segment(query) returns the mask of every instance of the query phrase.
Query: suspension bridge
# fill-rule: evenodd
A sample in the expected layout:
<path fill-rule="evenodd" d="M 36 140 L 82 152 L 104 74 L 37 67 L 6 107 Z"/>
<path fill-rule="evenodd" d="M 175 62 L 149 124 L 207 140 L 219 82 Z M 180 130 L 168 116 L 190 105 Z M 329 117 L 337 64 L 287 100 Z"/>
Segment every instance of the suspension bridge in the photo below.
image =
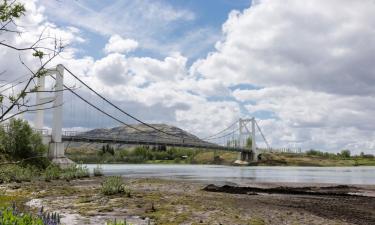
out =
<path fill-rule="evenodd" d="M 67 165 L 73 163 L 69 159 L 65 157 L 65 143 L 77 142 L 94 143 L 102 143 L 130 145 L 167 146 L 207 149 L 213 149 L 239 152 L 240 159 L 244 161 L 257 161 L 259 155 L 261 151 L 257 144 L 257 136 L 265 145 L 263 149 L 271 149 L 261 129 L 255 118 L 244 119 L 240 119 L 234 122 L 224 129 L 216 133 L 201 139 L 194 136 L 183 136 L 170 132 L 166 131 L 146 122 L 131 114 L 98 92 L 70 70 L 63 65 L 59 64 L 56 68 L 48 70 L 46 76 L 42 76 L 38 78 L 36 86 L 36 103 L 34 129 L 42 134 L 44 142 L 49 145 L 48 156 L 56 163 L 62 165 Z M 135 135 L 124 138 L 114 137 L 106 135 L 98 136 L 86 131 L 86 132 L 63 129 L 64 92 L 68 92 L 98 113 L 111 120 L 134 131 L 138 134 L 147 134 L 146 138 L 141 135 Z M 89 91 L 94 96 L 106 104 L 106 108 L 98 105 L 98 101 L 94 101 L 80 93 L 76 89 L 64 84 L 64 76 L 69 76 Z M 52 104 L 52 125 L 50 130 L 44 129 L 44 113 L 45 104 Z M 125 121 L 124 118 L 129 118 L 154 132 L 150 135 L 147 131 Z M 51 77 L 54 83 L 51 91 L 46 91 L 46 77 Z M 108 110 L 109 106 L 117 112 L 115 113 Z"/>

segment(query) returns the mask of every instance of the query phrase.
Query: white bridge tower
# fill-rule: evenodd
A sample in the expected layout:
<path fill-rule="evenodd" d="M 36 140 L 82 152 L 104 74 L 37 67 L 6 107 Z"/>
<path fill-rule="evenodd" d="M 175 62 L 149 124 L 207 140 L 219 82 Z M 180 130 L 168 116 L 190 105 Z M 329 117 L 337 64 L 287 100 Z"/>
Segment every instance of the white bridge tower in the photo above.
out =
<path fill-rule="evenodd" d="M 46 104 L 53 103 L 53 111 L 52 132 L 49 140 L 48 141 L 48 156 L 54 163 L 63 167 L 66 167 L 74 163 L 72 161 L 65 157 L 64 150 L 64 144 L 62 141 L 62 134 L 63 112 L 63 100 L 64 84 L 63 80 L 64 72 L 64 66 L 60 64 L 54 69 L 48 70 L 46 75 L 38 78 L 37 87 L 36 100 L 36 104 L 37 110 L 35 120 L 35 129 L 42 130 L 44 126 L 44 108 Z M 51 96 L 44 96 L 45 92 L 45 76 L 51 76 L 55 75 L 55 81 L 54 90 L 51 92 L 55 94 Z"/>
<path fill-rule="evenodd" d="M 238 140 L 240 149 L 241 148 L 245 148 L 247 144 L 247 137 L 251 136 L 252 143 L 251 148 L 251 153 L 247 152 L 241 152 L 240 155 L 240 159 L 243 161 L 253 161 L 257 162 L 258 156 L 256 145 L 256 135 L 255 130 L 256 122 L 254 117 L 250 118 L 252 119 L 239 119 L 239 135 Z M 251 123 L 251 132 L 249 129 L 247 124 Z"/>

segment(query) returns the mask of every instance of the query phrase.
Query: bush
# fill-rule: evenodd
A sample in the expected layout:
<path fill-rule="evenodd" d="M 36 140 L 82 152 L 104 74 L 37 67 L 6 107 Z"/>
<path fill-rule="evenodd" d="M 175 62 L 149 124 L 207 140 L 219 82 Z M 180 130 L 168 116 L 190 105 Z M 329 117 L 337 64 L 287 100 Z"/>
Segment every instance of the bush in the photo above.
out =
<path fill-rule="evenodd" d="M 101 190 L 102 194 L 106 195 L 123 194 L 127 193 L 129 196 L 130 192 L 125 185 L 123 181 L 122 177 L 118 176 L 114 176 L 112 177 L 107 177 L 102 184 Z"/>
<path fill-rule="evenodd" d="M 29 214 L 19 214 L 21 215 L 16 214 L 13 210 L 9 209 L 5 209 L 5 210 L 0 211 L 0 224 L 3 225 L 16 225 L 14 224 L 21 225 L 42 225 L 44 224 L 42 219 L 40 218 L 35 218 L 33 217 Z"/>
<path fill-rule="evenodd" d="M 81 165 L 73 165 L 67 168 L 62 170 L 62 173 L 60 177 L 61 179 L 70 180 L 82 178 L 89 177 L 89 172 L 88 168 Z"/>
<path fill-rule="evenodd" d="M 39 211 L 38 216 L 34 216 L 30 214 L 22 213 L 16 208 L 15 203 L 11 208 L 7 208 L 2 210 L 0 210 L 0 224 L 3 225 L 56 225 L 60 224 L 60 215 L 57 213 L 47 213 L 43 212 L 43 208 Z"/>
<path fill-rule="evenodd" d="M 340 155 L 344 158 L 350 158 L 351 154 L 352 153 L 348 150 L 342 150 Z"/>
<path fill-rule="evenodd" d="M 28 160 L 23 161 L 28 164 L 37 166 L 40 168 L 45 168 L 47 164 L 46 163 L 46 159 L 42 157 L 46 151 L 46 147 L 43 145 L 41 136 L 37 133 L 33 132 L 32 128 L 29 126 L 28 122 L 20 119 L 11 119 L 8 126 L 6 130 L 0 128 L 0 151 L 5 154 L 8 155 L 11 160 L 16 161 L 27 159 Z M 36 157 L 41 156 L 40 159 Z"/>
<path fill-rule="evenodd" d="M 19 182 L 28 182 L 35 178 L 36 177 L 35 175 L 40 173 L 36 167 L 30 166 L 22 167 L 18 165 L 14 164 L 10 164 L 12 165 L 4 165 L 0 166 L 0 183 Z"/>
<path fill-rule="evenodd" d="M 43 176 L 45 180 L 46 181 L 57 180 L 59 179 L 61 174 L 61 169 L 57 166 L 52 164 L 48 166 L 44 172 Z"/>

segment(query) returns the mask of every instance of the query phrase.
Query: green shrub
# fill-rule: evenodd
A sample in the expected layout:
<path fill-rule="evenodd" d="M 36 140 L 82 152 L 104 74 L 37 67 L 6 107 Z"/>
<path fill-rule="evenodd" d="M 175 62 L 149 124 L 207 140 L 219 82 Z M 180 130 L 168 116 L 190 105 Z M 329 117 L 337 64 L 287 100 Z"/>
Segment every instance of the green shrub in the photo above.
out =
<path fill-rule="evenodd" d="M 107 177 L 102 184 L 101 190 L 102 194 L 106 195 L 123 194 L 130 194 L 130 192 L 124 183 L 122 177 L 118 176 L 114 176 L 110 177 Z"/>
<path fill-rule="evenodd" d="M 61 179 L 70 180 L 82 178 L 89 177 L 89 171 L 87 167 L 80 165 L 76 165 L 76 164 L 62 170 L 62 173 L 60 177 Z"/>
<path fill-rule="evenodd" d="M 52 164 L 48 166 L 44 172 L 43 176 L 45 180 L 46 181 L 57 180 L 59 179 L 61 174 L 61 169 L 57 166 Z"/>
<path fill-rule="evenodd" d="M 10 209 L 6 209 L 1 211 L 0 212 L 0 224 L 3 225 L 16 225 L 14 224 L 21 225 L 44 225 L 43 220 L 40 218 L 34 217 L 29 214 L 21 214 L 19 215 L 12 211 L 14 210 Z"/>
<path fill-rule="evenodd" d="M 11 164 L 9 165 L 4 165 L 0 166 L 0 183 L 19 182 L 28 182 L 32 180 L 40 173 L 38 169 L 34 166 L 30 166 L 22 167 L 16 164 Z"/>
<path fill-rule="evenodd" d="M 346 158 L 350 158 L 351 154 L 350 150 L 342 150 L 340 155 L 342 156 L 340 157 Z"/>
<path fill-rule="evenodd" d="M 3 128 L 0 132 L 0 147 L 2 152 L 10 156 L 11 159 L 15 161 L 27 159 L 23 162 L 33 165 L 40 167 L 46 166 L 45 159 L 41 158 L 32 158 L 35 157 L 42 156 L 46 151 L 46 147 L 43 145 L 41 136 L 33 131 L 28 122 L 20 119 L 11 119 L 9 123 L 8 129 L 4 130 Z M 42 159 L 42 161 L 39 160 Z"/>

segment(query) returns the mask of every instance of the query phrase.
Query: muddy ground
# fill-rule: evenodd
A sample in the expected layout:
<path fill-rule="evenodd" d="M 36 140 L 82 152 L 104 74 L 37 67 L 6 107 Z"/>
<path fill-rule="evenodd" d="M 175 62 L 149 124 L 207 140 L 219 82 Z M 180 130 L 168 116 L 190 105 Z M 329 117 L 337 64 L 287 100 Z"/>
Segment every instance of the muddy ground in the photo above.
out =
<path fill-rule="evenodd" d="M 64 224 L 103 224 L 110 219 L 125 219 L 134 224 L 215 224 L 252 225 L 273 224 L 277 225 L 288 224 L 292 225 L 307 224 L 336 225 L 340 224 L 375 225 L 375 186 L 339 186 L 328 188 L 324 185 L 311 187 L 306 184 L 252 184 L 252 189 L 244 191 L 229 191 L 216 186 L 216 190 L 203 190 L 207 185 L 193 182 L 152 179 L 124 179 L 131 192 L 131 196 L 123 195 L 105 196 L 100 193 L 100 184 L 104 178 L 91 178 L 89 179 L 66 182 L 67 181 L 40 182 L 0 185 L 0 193 L 7 196 L 8 201 L 12 200 L 25 205 L 25 210 L 35 211 L 43 205 L 47 210 L 61 212 Z M 314 194 L 302 192 L 317 192 Z"/>

